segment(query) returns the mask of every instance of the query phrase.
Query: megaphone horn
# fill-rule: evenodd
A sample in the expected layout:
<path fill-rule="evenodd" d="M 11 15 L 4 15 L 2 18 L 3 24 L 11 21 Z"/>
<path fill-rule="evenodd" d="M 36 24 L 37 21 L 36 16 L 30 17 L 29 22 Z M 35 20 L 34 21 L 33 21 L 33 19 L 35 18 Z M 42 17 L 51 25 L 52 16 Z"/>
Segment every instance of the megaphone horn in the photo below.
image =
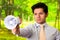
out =
<path fill-rule="evenodd" d="M 12 29 L 16 27 L 18 23 L 19 24 L 20 23 L 19 18 L 15 17 L 11 15 L 9 15 L 4 19 L 4 23 L 6 28 L 11 30 Z"/>

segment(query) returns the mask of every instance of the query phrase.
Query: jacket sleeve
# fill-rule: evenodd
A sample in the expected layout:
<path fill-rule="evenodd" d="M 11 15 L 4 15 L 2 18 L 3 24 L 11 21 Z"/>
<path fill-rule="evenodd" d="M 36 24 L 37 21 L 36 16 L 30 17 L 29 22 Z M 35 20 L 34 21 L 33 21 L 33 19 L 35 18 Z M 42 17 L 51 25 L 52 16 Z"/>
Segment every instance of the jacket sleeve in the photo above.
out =
<path fill-rule="evenodd" d="M 60 40 L 60 32 L 58 30 L 56 33 L 56 40 Z"/>
<path fill-rule="evenodd" d="M 20 28 L 20 34 L 17 36 L 27 37 L 27 38 L 31 37 L 32 33 L 32 30 L 31 25 L 29 25 L 25 28 Z"/>

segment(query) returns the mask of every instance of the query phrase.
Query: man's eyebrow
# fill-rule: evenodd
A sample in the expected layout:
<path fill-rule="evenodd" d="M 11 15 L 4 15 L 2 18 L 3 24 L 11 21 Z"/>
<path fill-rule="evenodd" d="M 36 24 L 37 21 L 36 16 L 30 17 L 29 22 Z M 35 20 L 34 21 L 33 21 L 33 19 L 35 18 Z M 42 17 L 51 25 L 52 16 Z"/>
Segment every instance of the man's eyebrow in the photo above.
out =
<path fill-rule="evenodd" d="M 38 14 L 43 14 L 41 12 Z"/>
<path fill-rule="evenodd" d="M 33 13 L 36 14 L 38 13 Z"/>

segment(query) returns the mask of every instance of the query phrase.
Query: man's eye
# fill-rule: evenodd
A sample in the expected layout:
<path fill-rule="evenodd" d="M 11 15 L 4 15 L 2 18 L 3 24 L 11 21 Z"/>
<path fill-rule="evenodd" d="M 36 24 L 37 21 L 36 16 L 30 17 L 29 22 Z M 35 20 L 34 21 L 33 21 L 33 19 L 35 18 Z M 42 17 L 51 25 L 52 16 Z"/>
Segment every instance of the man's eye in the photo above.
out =
<path fill-rule="evenodd" d="M 42 15 L 44 13 L 38 13 Z"/>
<path fill-rule="evenodd" d="M 36 13 L 33 15 L 38 15 Z"/>

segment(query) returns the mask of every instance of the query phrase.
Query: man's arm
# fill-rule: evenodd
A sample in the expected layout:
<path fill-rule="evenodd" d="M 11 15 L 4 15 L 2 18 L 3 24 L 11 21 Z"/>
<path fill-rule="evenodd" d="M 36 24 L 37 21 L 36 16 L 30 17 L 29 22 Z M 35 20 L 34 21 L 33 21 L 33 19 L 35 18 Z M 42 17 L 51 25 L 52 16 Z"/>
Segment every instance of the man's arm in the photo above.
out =
<path fill-rule="evenodd" d="M 20 28 L 20 32 L 19 36 L 26 37 L 28 38 L 31 37 L 32 33 L 32 29 L 30 28 L 29 27 L 29 26 L 25 28 Z"/>
<path fill-rule="evenodd" d="M 29 27 L 30 25 L 25 28 L 19 28 L 19 26 L 18 24 L 16 28 L 12 30 L 12 33 L 17 35 L 20 36 L 29 38 L 32 34 L 32 31 L 31 33 L 32 29 Z"/>

